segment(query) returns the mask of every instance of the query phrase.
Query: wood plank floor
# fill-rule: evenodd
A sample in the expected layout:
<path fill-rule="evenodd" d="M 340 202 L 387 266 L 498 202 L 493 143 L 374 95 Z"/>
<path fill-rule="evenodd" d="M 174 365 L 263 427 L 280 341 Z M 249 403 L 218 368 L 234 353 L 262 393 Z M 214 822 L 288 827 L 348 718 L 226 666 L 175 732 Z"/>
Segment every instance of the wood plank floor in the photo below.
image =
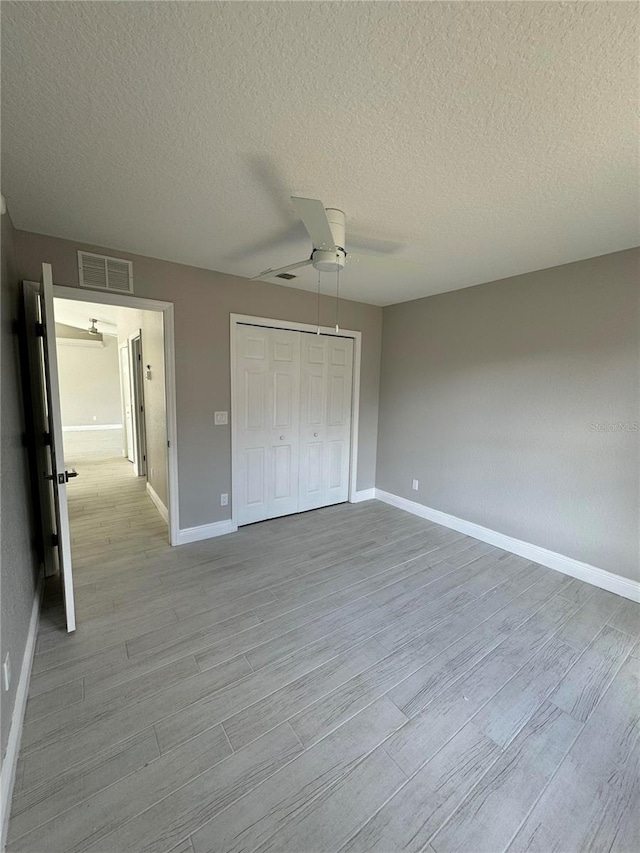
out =
<path fill-rule="evenodd" d="M 9 830 L 8 851 L 135 853 L 382 851 L 411 851 L 484 853 L 638 851 L 640 843 L 639 605 L 377 502 L 339 506 L 242 528 L 237 534 L 173 549 L 166 544 L 166 528 L 126 461 L 115 459 L 83 464 L 71 491 L 79 629 L 67 637 L 57 589 L 48 589 L 37 646 Z"/>

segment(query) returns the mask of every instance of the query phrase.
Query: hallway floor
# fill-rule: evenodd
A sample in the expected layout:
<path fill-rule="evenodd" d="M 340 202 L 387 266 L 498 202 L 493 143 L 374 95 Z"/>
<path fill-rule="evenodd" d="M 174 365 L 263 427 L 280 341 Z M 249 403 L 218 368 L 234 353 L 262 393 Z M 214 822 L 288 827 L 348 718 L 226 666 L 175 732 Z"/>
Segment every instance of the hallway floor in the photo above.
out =
<path fill-rule="evenodd" d="M 67 636 L 55 590 L 49 590 L 39 634 L 9 830 L 9 853 L 93 853 L 275 851 L 289 853 L 413 851 L 483 853 L 636 851 L 640 837 L 639 650 L 640 606 L 378 502 L 334 507 L 241 528 L 239 533 L 172 549 L 142 482 L 125 476 L 127 463 L 108 459 L 72 484 L 78 631 Z M 108 517 L 95 513 L 99 494 L 109 503 Z"/>

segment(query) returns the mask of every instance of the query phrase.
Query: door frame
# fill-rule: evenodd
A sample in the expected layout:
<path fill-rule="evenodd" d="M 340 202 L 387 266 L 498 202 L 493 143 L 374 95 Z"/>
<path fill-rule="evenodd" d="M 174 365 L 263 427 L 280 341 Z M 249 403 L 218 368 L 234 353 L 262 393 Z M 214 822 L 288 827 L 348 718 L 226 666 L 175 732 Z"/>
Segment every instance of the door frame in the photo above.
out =
<path fill-rule="evenodd" d="M 123 457 L 128 459 L 133 463 L 134 459 L 129 459 L 129 452 L 133 453 L 133 416 L 130 411 L 132 437 L 130 442 L 127 434 L 126 397 L 125 388 L 129 385 L 129 398 L 131 390 L 130 385 L 131 372 L 130 369 L 130 356 L 128 343 L 119 345 L 119 362 L 121 397 L 121 401 L 123 428 L 123 446 L 122 451 Z M 123 354 L 126 354 L 126 369 L 123 363 Z M 131 409 L 131 399 L 129 401 Z"/>
<path fill-rule="evenodd" d="M 132 424 L 134 451 L 134 458 L 133 465 L 136 476 L 144 476 L 148 478 L 146 454 L 147 448 L 145 399 L 144 398 L 144 371 L 142 361 L 142 330 L 138 329 L 137 331 L 128 336 L 129 362 L 129 375 L 132 403 Z"/>
<path fill-rule="evenodd" d="M 165 377 L 165 398 L 167 443 L 167 473 L 169 528 L 169 543 L 173 546 L 179 545 L 179 490 L 177 436 L 176 383 L 175 370 L 174 303 L 111 292 L 94 291 L 76 287 L 54 285 L 53 292 L 55 298 L 125 307 L 163 313 L 163 334 Z"/>
<path fill-rule="evenodd" d="M 237 527 L 237 516 L 235 500 L 238 473 L 235 469 L 237 440 L 234 413 L 234 405 L 236 397 L 236 342 L 238 325 L 250 325 L 311 333 L 315 334 L 318 330 L 318 325 L 242 314 L 230 313 L 230 365 L 231 397 L 230 408 L 231 430 L 231 520 L 233 525 Z M 340 329 L 337 334 L 334 327 L 320 326 L 320 334 L 333 337 L 351 338 L 354 342 L 351 413 L 350 463 L 348 503 L 357 503 L 357 477 L 361 363 L 362 332 L 354 330 Z"/>

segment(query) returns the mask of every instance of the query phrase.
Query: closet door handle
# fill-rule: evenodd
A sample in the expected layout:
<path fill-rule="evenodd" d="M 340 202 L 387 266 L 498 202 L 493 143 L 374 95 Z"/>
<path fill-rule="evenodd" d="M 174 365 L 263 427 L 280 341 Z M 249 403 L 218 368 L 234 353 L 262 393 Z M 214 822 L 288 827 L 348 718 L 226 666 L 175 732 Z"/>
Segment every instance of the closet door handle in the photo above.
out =
<path fill-rule="evenodd" d="M 283 435 L 281 435 L 280 438 L 281 441 L 285 439 L 285 436 Z"/>
<path fill-rule="evenodd" d="M 318 437 L 318 433 L 316 431 L 314 434 L 314 437 Z"/>

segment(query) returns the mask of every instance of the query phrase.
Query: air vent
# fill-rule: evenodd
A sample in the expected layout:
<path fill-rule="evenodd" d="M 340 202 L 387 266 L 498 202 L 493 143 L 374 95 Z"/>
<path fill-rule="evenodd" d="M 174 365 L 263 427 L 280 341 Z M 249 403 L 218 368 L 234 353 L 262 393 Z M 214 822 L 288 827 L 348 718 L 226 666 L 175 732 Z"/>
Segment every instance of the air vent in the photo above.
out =
<path fill-rule="evenodd" d="M 295 279 L 297 276 L 294 275 L 289 273 L 281 273 L 274 276 L 282 279 L 287 280 Z"/>
<path fill-rule="evenodd" d="M 82 251 L 78 251 L 78 258 L 79 280 L 80 287 L 117 292 L 133 293 L 133 285 L 132 262 Z"/>

